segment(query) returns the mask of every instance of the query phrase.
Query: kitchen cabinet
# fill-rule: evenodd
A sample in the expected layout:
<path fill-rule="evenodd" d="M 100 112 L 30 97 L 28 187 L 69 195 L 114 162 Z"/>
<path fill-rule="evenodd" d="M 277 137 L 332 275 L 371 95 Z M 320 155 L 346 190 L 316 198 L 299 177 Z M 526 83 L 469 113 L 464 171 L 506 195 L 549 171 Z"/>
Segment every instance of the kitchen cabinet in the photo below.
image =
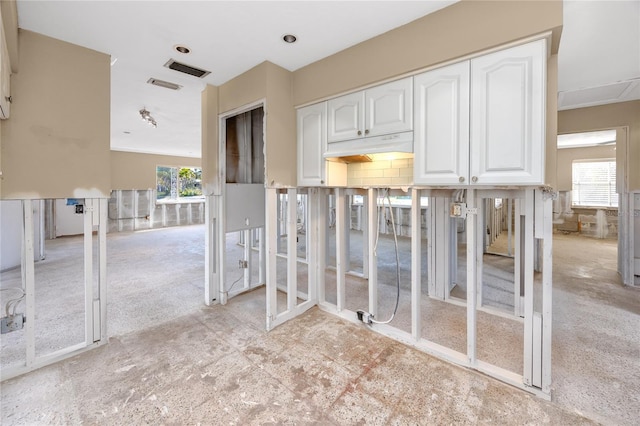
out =
<path fill-rule="evenodd" d="M 414 149 L 414 183 L 426 185 L 525 185 L 542 184 L 544 179 L 544 166 L 546 93 L 546 39 L 498 51 L 415 76 L 415 117 L 416 127 Z"/>
<path fill-rule="evenodd" d="M 298 186 L 346 186 L 346 164 L 328 161 L 323 157 L 327 144 L 327 102 L 318 103 L 297 110 L 297 176 Z"/>
<path fill-rule="evenodd" d="M 328 133 L 327 140 L 329 144 L 342 141 L 386 135 L 413 130 L 412 97 L 412 78 L 405 78 L 361 91 L 331 99 L 327 101 L 328 117 Z"/>
<path fill-rule="evenodd" d="M 544 179 L 544 164 L 546 96 L 546 40 L 539 40 L 527 44 L 495 52 L 475 59 L 471 61 L 471 91 L 472 95 L 471 114 L 470 171 L 472 183 L 483 184 L 542 184 Z"/>
<path fill-rule="evenodd" d="M 415 122 L 414 183 L 435 185 L 468 184 L 469 166 L 469 109 L 470 65 L 468 60 L 421 74 L 414 78 Z"/>

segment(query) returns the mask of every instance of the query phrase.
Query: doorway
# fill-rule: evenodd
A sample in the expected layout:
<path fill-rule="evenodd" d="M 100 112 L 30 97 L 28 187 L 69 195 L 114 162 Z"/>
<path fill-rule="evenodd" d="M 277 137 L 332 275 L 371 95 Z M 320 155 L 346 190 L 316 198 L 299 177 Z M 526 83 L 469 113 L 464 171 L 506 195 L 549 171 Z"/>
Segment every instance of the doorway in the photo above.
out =
<path fill-rule="evenodd" d="M 557 174 L 558 197 L 554 202 L 554 230 L 578 238 L 593 238 L 617 241 L 615 257 L 622 284 L 634 285 L 634 275 L 640 274 L 640 259 L 635 258 L 640 255 L 635 249 L 634 234 L 635 220 L 633 212 L 638 208 L 634 194 L 629 192 L 628 171 L 628 127 L 591 130 L 584 132 L 558 135 L 557 154 Z"/>
<path fill-rule="evenodd" d="M 213 244 L 206 243 L 212 253 L 205 258 L 211 271 L 212 282 L 205 285 L 205 296 L 208 304 L 216 300 L 225 305 L 229 299 L 265 284 L 266 277 L 265 246 L 265 175 L 264 106 L 262 102 L 226 114 L 220 117 L 220 131 L 219 164 L 220 190 L 209 201 L 207 224 L 209 236 Z"/>

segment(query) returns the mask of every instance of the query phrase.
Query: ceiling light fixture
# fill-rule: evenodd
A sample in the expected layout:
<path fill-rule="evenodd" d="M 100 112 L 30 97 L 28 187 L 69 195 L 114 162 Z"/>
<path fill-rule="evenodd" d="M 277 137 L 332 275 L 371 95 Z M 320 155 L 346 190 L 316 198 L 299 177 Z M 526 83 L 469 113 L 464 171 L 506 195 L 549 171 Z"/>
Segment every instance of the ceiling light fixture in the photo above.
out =
<path fill-rule="evenodd" d="M 153 117 L 151 116 L 149 111 L 144 107 L 139 112 L 141 116 L 143 121 L 147 122 L 151 127 L 156 128 L 157 128 L 157 123 Z"/>
<path fill-rule="evenodd" d="M 191 50 L 187 47 L 182 45 L 176 45 L 175 47 L 174 45 L 174 49 L 180 53 L 185 54 L 189 54 Z"/>
<path fill-rule="evenodd" d="M 287 34 L 283 36 L 283 41 L 287 42 L 285 43 L 291 43 L 289 44 L 296 42 L 297 38 L 297 37 L 291 34 Z"/>

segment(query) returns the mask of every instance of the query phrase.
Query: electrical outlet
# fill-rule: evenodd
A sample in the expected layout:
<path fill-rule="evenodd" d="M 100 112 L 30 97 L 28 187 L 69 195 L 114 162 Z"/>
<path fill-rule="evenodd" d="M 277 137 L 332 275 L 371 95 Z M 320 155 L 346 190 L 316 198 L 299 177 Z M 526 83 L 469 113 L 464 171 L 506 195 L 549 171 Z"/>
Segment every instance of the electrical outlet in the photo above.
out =
<path fill-rule="evenodd" d="M 373 322 L 373 315 L 369 313 L 362 310 L 359 310 L 356 312 L 358 320 L 366 324 L 372 324 Z"/>
<path fill-rule="evenodd" d="M 24 325 L 24 315 L 21 313 L 13 315 L 6 317 L 0 318 L 0 333 L 4 334 L 22 329 Z"/>
<path fill-rule="evenodd" d="M 466 203 L 451 203 L 450 208 L 450 217 L 465 218 L 466 216 L 467 211 L 466 207 Z"/>
<path fill-rule="evenodd" d="M 244 269 L 248 268 L 248 262 L 249 261 L 240 259 L 239 262 L 239 269 Z"/>

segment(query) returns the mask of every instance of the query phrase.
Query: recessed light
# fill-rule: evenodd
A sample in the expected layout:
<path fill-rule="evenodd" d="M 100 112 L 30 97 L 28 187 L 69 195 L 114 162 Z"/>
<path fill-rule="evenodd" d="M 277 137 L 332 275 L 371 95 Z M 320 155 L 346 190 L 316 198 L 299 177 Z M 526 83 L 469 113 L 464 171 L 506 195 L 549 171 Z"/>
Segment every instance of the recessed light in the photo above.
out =
<path fill-rule="evenodd" d="M 287 43 L 292 43 L 296 42 L 297 38 L 297 37 L 291 34 L 287 34 L 283 36 L 283 41 L 285 41 Z"/>
<path fill-rule="evenodd" d="M 174 49 L 180 53 L 186 54 L 190 53 L 191 49 L 187 47 L 182 45 L 176 45 L 175 47 L 174 45 Z"/>

